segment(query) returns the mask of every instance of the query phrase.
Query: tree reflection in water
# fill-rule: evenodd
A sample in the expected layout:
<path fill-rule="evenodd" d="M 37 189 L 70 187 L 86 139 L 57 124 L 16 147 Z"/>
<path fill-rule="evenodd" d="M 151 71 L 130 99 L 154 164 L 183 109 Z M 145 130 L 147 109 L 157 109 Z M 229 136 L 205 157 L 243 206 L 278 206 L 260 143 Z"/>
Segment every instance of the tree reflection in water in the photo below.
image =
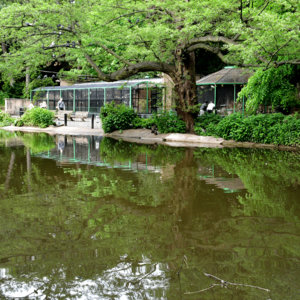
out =
<path fill-rule="evenodd" d="M 101 141 L 100 150 L 93 146 L 94 139 L 83 137 L 79 140 L 67 136 L 63 156 L 55 144 L 59 138 L 44 138 L 49 145 L 45 152 L 30 151 L 30 141 L 38 138 L 26 137 L 26 147 L 22 146 L 22 136 L 18 138 L 0 134 L 0 212 L 0 270 L 1 290 L 0 298 L 23 297 L 31 293 L 30 298 L 57 299 L 215 299 L 297 299 L 300 278 L 299 257 L 299 155 L 295 153 L 254 149 L 209 149 L 173 148 L 160 145 L 140 145 L 106 139 Z M 185 292 L 200 290 L 216 282 L 204 275 L 204 271 L 228 281 L 259 286 L 270 289 L 270 294 L 245 288 L 221 288 L 194 295 L 184 295 Z M 188 257 L 188 268 L 184 266 L 179 277 L 176 273 L 180 267 L 183 255 Z"/>

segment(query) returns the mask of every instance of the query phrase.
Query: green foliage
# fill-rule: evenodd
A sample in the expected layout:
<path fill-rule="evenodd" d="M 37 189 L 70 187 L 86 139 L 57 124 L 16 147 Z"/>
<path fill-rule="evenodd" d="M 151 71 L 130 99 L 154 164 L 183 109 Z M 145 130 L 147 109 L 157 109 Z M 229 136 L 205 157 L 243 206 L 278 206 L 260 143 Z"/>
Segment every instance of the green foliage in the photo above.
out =
<path fill-rule="evenodd" d="M 246 108 L 249 112 L 254 112 L 258 109 L 259 105 L 266 105 L 271 106 L 274 108 L 281 109 L 286 111 L 290 108 L 300 104 L 297 100 L 296 88 L 290 81 L 298 74 L 299 77 L 300 69 L 298 66 L 284 65 L 278 68 L 271 68 L 267 70 L 263 70 L 263 68 L 259 68 L 251 78 L 250 77 L 248 83 L 239 94 L 238 99 L 240 102 L 243 96 L 247 97 Z"/>
<path fill-rule="evenodd" d="M 48 125 L 53 125 L 53 120 L 55 113 L 43 108 L 37 107 L 35 107 L 30 110 L 27 110 L 22 117 L 23 125 L 31 126 L 37 126 L 43 128 L 50 126 Z M 21 124 L 21 120 L 20 123 L 18 124 Z M 18 125 L 21 126 L 23 126 L 22 125 Z"/>
<path fill-rule="evenodd" d="M 18 136 L 22 138 L 24 145 L 30 149 L 31 149 L 32 153 L 38 153 L 50 150 L 54 148 L 55 148 L 55 138 L 45 133 L 25 133 L 21 132 L 17 134 L 19 135 Z"/>
<path fill-rule="evenodd" d="M 4 106 L 5 104 L 5 98 L 9 98 L 9 93 L 4 91 L 0 90 L 0 106 Z"/>
<path fill-rule="evenodd" d="M 27 89 L 24 85 L 23 92 L 24 97 L 29 98 L 30 98 L 30 92 L 35 89 L 41 87 L 49 86 L 53 86 L 57 85 L 54 81 L 53 83 L 53 79 L 49 77 L 42 79 L 35 79 L 30 82 L 28 86 L 28 88 Z M 33 99 L 34 101 L 38 99 L 38 92 L 34 95 Z"/>
<path fill-rule="evenodd" d="M 14 126 L 20 127 L 24 126 L 24 122 L 22 118 L 17 118 L 19 119 L 15 119 L 14 124 Z"/>
<path fill-rule="evenodd" d="M 158 114 L 153 115 L 153 119 L 158 129 L 159 133 L 185 133 L 186 129 L 186 125 L 184 121 L 172 111 L 163 110 Z"/>
<path fill-rule="evenodd" d="M 252 115 L 244 119 L 240 113 L 235 113 L 224 118 L 217 124 L 209 124 L 205 133 L 200 131 L 198 134 L 203 135 L 211 135 L 221 137 L 227 140 L 233 139 L 233 140 L 242 142 L 246 141 L 250 142 L 281 145 L 300 145 L 300 120 L 298 114 L 291 116 L 285 116 L 279 113 L 273 114 L 266 114 Z"/>
<path fill-rule="evenodd" d="M 116 105 L 113 100 L 111 104 L 107 104 L 101 109 L 101 113 L 100 116 L 102 120 L 102 127 L 105 133 L 109 133 L 114 131 L 117 130 L 123 130 L 132 128 L 134 120 L 136 119 L 137 115 L 133 109 L 128 107 L 127 106 L 123 104 L 119 105 Z"/>
<path fill-rule="evenodd" d="M 157 126 L 159 133 L 185 133 L 185 122 L 180 119 L 176 114 L 167 111 L 163 111 L 159 114 L 157 114 L 146 119 L 142 119 L 135 113 L 133 109 L 128 107 L 123 104 L 117 106 L 114 101 L 110 104 L 106 104 L 101 110 L 102 127 L 105 133 L 109 133 L 118 130 L 122 130 L 136 128 L 145 128 L 150 129 L 153 125 Z"/>
<path fill-rule="evenodd" d="M 49 65 L 55 55 L 58 64 L 63 60 L 74 68 L 69 72 L 76 75 L 88 72 L 102 79 L 117 80 L 133 76 L 140 77 L 142 73 L 161 72 L 173 74 L 181 69 L 181 65 L 185 60 L 179 61 L 175 49 L 185 52 L 193 45 L 193 50 L 203 51 L 208 48 L 213 56 L 218 53 L 223 62 L 217 60 L 207 66 L 210 55 L 201 55 L 199 70 L 203 70 L 202 65 L 206 65 L 203 73 L 212 72 L 226 63 L 235 62 L 266 66 L 272 65 L 274 61 L 286 60 L 285 54 L 290 53 L 288 60 L 296 59 L 300 48 L 297 23 L 300 15 L 298 1 L 274 0 L 264 8 L 263 1 L 253 1 L 241 9 L 240 2 L 227 0 L 179 1 L 164 0 L 134 1 L 127 2 L 117 0 L 95 1 L 54 1 L 32 0 L 4 7 L 1 11 L 0 38 L 8 44 L 10 54 L 4 55 L 0 65 L 0 71 L 8 78 L 16 78 L 24 75 L 27 66 L 33 75 L 43 66 Z M 183 85 L 189 77 L 184 75 L 177 83 L 188 94 L 188 85 Z M 63 47 L 67 40 L 76 41 L 76 47 Z M 283 106 L 290 102 L 291 96 L 283 93 Z M 54 28 L 59 32 L 57 25 L 63 25 L 62 34 L 54 35 Z M 192 103 L 183 104 L 181 108 L 191 111 Z M 24 20 L 24 11 L 30 11 L 31 13 Z M 49 52 L 49 46 L 55 42 L 55 47 Z M 106 77 L 105 74 L 117 72 Z M 108 11 L 107 7 L 115 8 Z M 201 37 L 201 43 L 196 39 Z M 67 31 L 68 25 L 72 29 Z"/>
<path fill-rule="evenodd" d="M 13 124 L 14 119 L 7 113 L 6 113 L 1 110 L 0 111 L 0 127 L 9 126 L 12 122 Z"/>
<path fill-rule="evenodd" d="M 176 148 L 170 147 L 163 145 L 140 144 L 125 142 L 121 140 L 117 140 L 105 137 L 102 141 L 100 145 L 100 151 L 101 157 L 105 157 L 105 161 L 114 164 L 115 161 L 121 163 L 131 161 L 135 161 L 140 154 L 145 154 L 150 156 L 152 164 L 166 165 L 167 164 L 173 164 L 183 159 L 185 152 L 185 148 Z"/>
<path fill-rule="evenodd" d="M 152 126 L 155 125 L 155 121 L 152 117 L 143 119 L 138 116 L 139 117 L 136 117 L 133 121 L 133 128 L 140 128 L 151 129 Z"/>
<path fill-rule="evenodd" d="M 12 87 L 9 82 L 5 81 L 0 91 L 0 106 L 3 106 L 5 103 L 4 99 L 7 98 L 21 98 L 23 97 L 23 93 L 22 91 L 24 87 L 25 83 L 23 82 L 15 82 Z"/>
<path fill-rule="evenodd" d="M 215 125 L 219 123 L 222 119 L 223 118 L 219 115 L 211 113 L 212 114 L 205 113 L 204 114 L 196 119 L 194 129 L 196 134 L 201 135 L 201 133 L 205 132 L 207 128 L 210 124 Z"/>

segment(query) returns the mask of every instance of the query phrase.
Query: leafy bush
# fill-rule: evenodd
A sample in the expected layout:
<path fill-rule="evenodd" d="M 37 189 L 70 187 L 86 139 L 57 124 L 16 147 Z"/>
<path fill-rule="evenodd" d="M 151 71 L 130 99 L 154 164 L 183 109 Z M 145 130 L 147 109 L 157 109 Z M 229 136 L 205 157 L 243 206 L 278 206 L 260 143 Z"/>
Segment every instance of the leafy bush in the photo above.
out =
<path fill-rule="evenodd" d="M 195 124 L 195 128 L 194 126 L 195 133 L 199 135 L 203 132 L 205 132 L 207 128 L 210 124 L 214 124 L 215 125 L 219 123 L 222 119 L 221 115 L 211 114 L 206 113 L 196 119 Z"/>
<path fill-rule="evenodd" d="M 207 127 L 206 132 L 198 131 L 197 133 L 201 135 L 211 135 L 221 137 L 227 140 L 232 139 L 236 141 L 243 142 L 247 141 L 250 142 L 281 145 L 300 145 L 300 120 L 298 114 L 291 116 L 285 116 L 279 113 L 273 114 L 262 114 L 250 116 L 244 119 L 240 113 L 236 113 L 224 118 L 218 123 L 210 123 Z"/>
<path fill-rule="evenodd" d="M 24 126 L 24 120 L 23 122 L 22 118 L 18 118 L 20 119 L 17 119 L 14 121 L 14 125 L 18 127 L 20 127 Z"/>
<path fill-rule="evenodd" d="M 43 128 L 48 127 L 48 126 L 53 124 L 53 120 L 55 113 L 43 108 L 37 107 L 32 108 L 32 109 L 25 112 L 21 119 L 23 121 L 23 125 L 32 126 L 37 126 Z M 21 120 L 20 123 L 21 125 Z"/>
<path fill-rule="evenodd" d="M 164 110 L 159 114 L 154 115 L 153 118 L 154 122 L 156 125 L 158 129 L 159 133 L 185 133 L 186 129 L 186 123 L 182 120 L 176 114 L 171 111 L 169 112 Z"/>
<path fill-rule="evenodd" d="M 133 128 L 140 128 L 151 129 L 152 126 L 155 125 L 155 121 L 152 117 L 145 119 L 139 118 L 141 117 L 136 117 L 133 121 Z"/>
<path fill-rule="evenodd" d="M 12 122 L 13 124 L 14 119 L 7 113 L 4 112 L 0 110 L 0 127 L 9 126 Z"/>
<path fill-rule="evenodd" d="M 101 114 L 100 114 L 102 121 L 102 127 L 105 133 L 109 133 L 114 131 L 117 130 L 123 130 L 132 128 L 134 120 L 137 118 L 137 115 L 133 109 L 128 107 L 123 104 L 119 105 L 116 105 L 113 100 L 111 104 L 106 104 L 106 106 L 101 109 Z"/>
<path fill-rule="evenodd" d="M 109 133 L 118 130 L 122 130 L 136 128 L 143 128 L 150 129 L 154 125 L 156 125 L 160 133 L 184 133 L 185 131 L 186 125 L 184 121 L 180 119 L 177 115 L 171 112 L 164 111 L 151 117 L 146 119 L 142 119 L 135 113 L 133 109 L 128 107 L 123 104 L 117 106 L 114 101 L 110 104 L 106 104 L 106 106 L 102 108 L 100 116 L 102 120 L 102 127 L 105 133 Z"/>

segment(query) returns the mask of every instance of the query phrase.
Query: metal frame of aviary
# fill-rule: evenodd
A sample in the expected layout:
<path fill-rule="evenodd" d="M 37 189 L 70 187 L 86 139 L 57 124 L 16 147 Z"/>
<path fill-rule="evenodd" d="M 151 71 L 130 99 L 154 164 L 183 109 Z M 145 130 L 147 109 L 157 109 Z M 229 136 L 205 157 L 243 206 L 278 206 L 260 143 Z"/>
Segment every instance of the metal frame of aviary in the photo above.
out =
<path fill-rule="evenodd" d="M 110 82 L 95 82 L 91 83 L 75 84 L 71 86 L 56 86 L 39 88 L 31 91 L 31 102 L 36 97 L 35 104 L 37 107 L 41 102 L 46 101 L 49 110 L 55 110 L 58 102 L 62 97 L 66 107 L 66 110 L 79 111 L 87 111 L 93 113 L 100 113 L 101 108 L 107 103 L 111 103 L 113 101 L 117 104 L 125 104 L 126 106 L 133 107 L 136 112 L 140 114 L 151 114 L 157 111 L 158 108 L 162 107 L 163 99 L 163 80 L 160 78 L 156 78 L 152 79 L 145 79 Z"/>

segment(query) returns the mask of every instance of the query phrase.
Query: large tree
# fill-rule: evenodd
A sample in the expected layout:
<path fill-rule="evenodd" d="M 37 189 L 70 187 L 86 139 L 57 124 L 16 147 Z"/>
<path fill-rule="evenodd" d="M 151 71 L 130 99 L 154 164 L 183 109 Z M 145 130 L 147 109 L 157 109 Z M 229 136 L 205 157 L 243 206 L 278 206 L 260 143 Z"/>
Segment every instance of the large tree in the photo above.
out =
<path fill-rule="evenodd" d="M 300 4 L 298 0 L 275 0 L 271 1 L 255 0 L 240 1 L 222 0 L 159 0 L 137 1 L 103 0 L 78 0 L 74 1 L 58 0 L 30 0 L 20 4 L 16 3 L 0 10 L 0 40 L 4 41 L 9 53 L 3 53 L 0 70 L 10 76 L 17 76 L 26 70 L 33 73 L 42 64 L 47 65 L 51 59 L 64 59 L 83 69 L 88 65 L 92 67 L 100 80 L 113 81 L 124 79 L 139 73 L 153 71 L 167 73 L 172 79 L 175 86 L 175 100 L 177 113 L 185 120 L 187 131 L 192 131 L 195 118 L 199 109 L 194 108 L 197 103 L 195 76 L 195 50 L 204 49 L 212 52 L 228 64 L 250 67 L 276 67 L 283 64 L 300 64 L 297 54 L 300 49 L 298 24 Z"/>

